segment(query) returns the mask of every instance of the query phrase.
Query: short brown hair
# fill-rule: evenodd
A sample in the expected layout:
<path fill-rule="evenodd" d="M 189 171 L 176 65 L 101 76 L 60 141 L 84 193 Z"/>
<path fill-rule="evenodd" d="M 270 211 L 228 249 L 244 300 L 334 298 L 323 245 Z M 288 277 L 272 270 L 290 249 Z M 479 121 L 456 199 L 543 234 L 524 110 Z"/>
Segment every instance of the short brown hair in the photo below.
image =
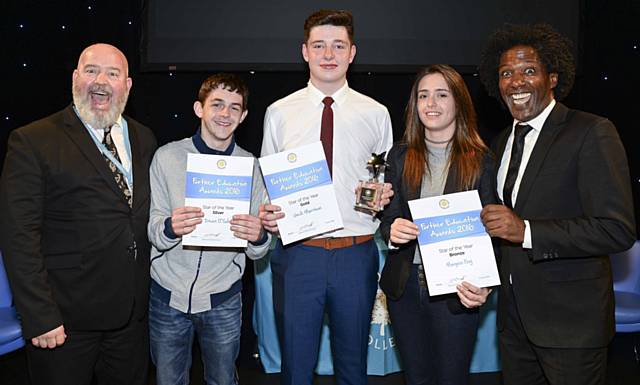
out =
<path fill-rule="evenodd" d="M 304 42 L 306 43 L 309 38 L 310 31 L 313 27 L 325 25 L 341 26 L 346 28 L 350 42 L 353 44 L 354 40 L 354 36 L 353 17 L 350 11 L 342 10 L 335 10 L 323 9 L 313 13 L 305 20 L 304 27 Z"/>
<path fill-rule="evenodd" d="M 249 92 L 247 86 L 239 75 L 227 73 L 220 73 L 209 76 L 202 84 L 198 93 L 198 99 L 200 103 L 204 103 L 211 92 L 220 87 L 221 87 L 231 92 L 235 92 L 241 95 L 243 100 L 242 107 L 245 112 L 247 108 Z"/>

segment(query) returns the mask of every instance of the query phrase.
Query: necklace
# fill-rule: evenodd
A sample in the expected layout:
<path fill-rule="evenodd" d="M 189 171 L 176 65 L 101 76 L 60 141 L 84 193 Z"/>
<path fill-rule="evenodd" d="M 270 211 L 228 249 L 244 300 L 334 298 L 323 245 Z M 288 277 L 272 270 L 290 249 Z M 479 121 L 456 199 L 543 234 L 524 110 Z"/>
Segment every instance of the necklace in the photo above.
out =
<path fill-rule="evenodd" d="M 432 140 L 428 138 L 425 135 L 425 140 L 430 143 L 433 144 L 444 144 L 449 142 L 453 139 L 451 138 L 450 138 L 446 140 L 438 141 Z"/>

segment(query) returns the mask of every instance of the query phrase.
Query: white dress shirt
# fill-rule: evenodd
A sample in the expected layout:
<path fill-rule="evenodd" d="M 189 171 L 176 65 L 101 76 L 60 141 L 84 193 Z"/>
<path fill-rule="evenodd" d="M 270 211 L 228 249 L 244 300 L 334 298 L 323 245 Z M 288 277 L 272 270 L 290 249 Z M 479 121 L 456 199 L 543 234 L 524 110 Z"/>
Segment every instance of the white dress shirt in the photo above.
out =
<path fill-rule="evenodd" d="M 117 120 L 115 124 L 111 128 L 111 136 L 119 156 L 122 165 L 127 172 L 131 172 L 131 160 L 126 148 L 123 134 L 122 123 L 122 115 L 120 115 Z M 94 134 L 100 143 L 104 140 L 104 129 L 96 129 L 86 123 L 84 123 Z M 124 178 L 130 190 L 133 191 L 133 187 L 128 179 L 129 178 Z"/>
<path fill-rule="evenodd" d="M 393 142 L 390 116 L 385 106 L 368 97 L 349 88 L 347 83 L 332 95 L 325 95 L 309 82 L 306 88 L 301 89 L 275 102 L 267 108 L 264 121 L 264 134 L 261 155 L 265 156 L 319 141 L 322 113 L 324 106 L 322 101 L 325 96 L 330 96 L 335 100 L 332 106 L 334 119 L 333 148 L 333 182 L 344 225 L 343 229 L 322 235 L 322 237 L 337 237 L 374 234 L 378 226 L 378 221 L 371 216 L 355 210 L 355 190 L 358 180 L 367 180 L 370 176 L 365 166 L 372 153 L 381 153 L 389 150 Z"/>
<path fill-rule="evenodd" d="M 513 190 L 512 195 L 512 203 L 515 208 L 520 184 L 525 170 L 534 147 L 539 135 L 546 120 L 555 106 L 556 102 L 552 99 L 548 106 L 537 116 L 530 121 L 522 122 L 514 119 L 511 132 L 506 144 L 501 161 L 497 176 L 497 190 L 499 198 L 504 202 L 503 191 L 511 155 L 511 151 L 514 138 L 514 131 L 516 124 L 520 123 L 529 125 L 533 128 L 525 137 L 522 158 Z M 523 248 L 532 248 L 531 231 L 528 220 L 524 220 L 525 224 L 525 231 L 523 244 Z"/>

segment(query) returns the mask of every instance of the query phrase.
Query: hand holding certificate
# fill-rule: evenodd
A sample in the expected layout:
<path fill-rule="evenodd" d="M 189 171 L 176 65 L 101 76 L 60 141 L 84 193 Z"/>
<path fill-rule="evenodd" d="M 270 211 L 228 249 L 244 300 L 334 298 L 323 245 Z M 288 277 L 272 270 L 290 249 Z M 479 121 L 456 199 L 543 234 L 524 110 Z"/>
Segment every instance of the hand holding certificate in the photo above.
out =
<path fill-rule="evenodd" d="M 339 210 L 334 190 L 321 142 L 311 144 L 264 157 L 259 159 L 264 178 L 266 188 L 272 204 L 280 206 L 285 216 L 277 221 L 281 238 L 284 245 L 303 239 L 344 227 Z"/>
<path fill-rule="evenodd" d="M 500 282 L 491 240 L 480 219 L 481 203 L 477 191 L 475 190 L 409 201 L 410 211 L 419 230 L 418 241 L 430 296 L 457 292 L 456 285 L 463 281 L 467 281 L 478 287 L 498 286 Z"/>
<path fill-rule="evenodd" d="M 188 154 L 185 199 L 185 206 L 200 207 L 203 213 L 202 223 L 198 224 L 192 232 L 184 235 L 182 240 L 183 246 L 234 247 L 247 247 L 247 241 L 236 237 L 232 232 L 230 222 L 233 216 L 239 214 L 250 214 L 250 205 L 254 159 L 249 157 L 239 157 L 197 154 Z"/>

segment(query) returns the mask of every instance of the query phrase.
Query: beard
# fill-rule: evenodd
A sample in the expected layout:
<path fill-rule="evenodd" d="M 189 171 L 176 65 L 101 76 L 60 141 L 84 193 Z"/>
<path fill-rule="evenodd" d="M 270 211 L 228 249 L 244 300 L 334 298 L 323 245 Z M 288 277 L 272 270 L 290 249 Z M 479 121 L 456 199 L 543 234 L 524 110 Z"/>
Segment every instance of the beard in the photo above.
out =
<path fill-rule="evenodd" d="M 123 112 L 128 99 L 129 92 L 127 91 L 119 98 L 111 100 L 110 106 L 107 111 L 93 111 L 91 104 L 91 99 L 90 94 L 94 92 L 99 92 L 106 93 L 109 97 L 113 96 L 112 88 L 108 85 L 100 84 L 95 84 L 91 86 L 84 92 L 78 83 L 74 82 L 72 89 L 73 101 L 80 117 L 83 122 L 95 129 L 103 129 L 111 126 L 116 123 L 119 117 Z"/>

